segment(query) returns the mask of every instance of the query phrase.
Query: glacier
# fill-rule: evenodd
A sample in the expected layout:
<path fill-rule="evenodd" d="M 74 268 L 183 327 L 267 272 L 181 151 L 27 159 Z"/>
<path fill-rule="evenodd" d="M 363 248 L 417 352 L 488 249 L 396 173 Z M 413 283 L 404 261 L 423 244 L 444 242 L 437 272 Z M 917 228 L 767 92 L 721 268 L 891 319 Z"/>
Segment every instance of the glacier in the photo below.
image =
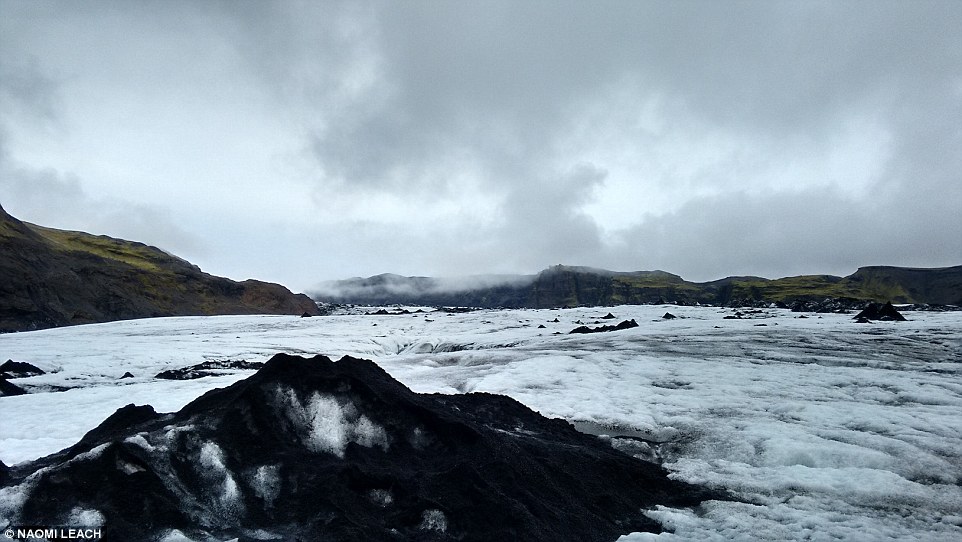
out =
<path fill-rule="evenodd" d="M 591 308 L 368 315 L 356 310 L 324 317 L 250 316 L 155 318 L 0 335 L 0 359 L 30 362 L 47 374 L 14 380 L 30 394 L 0 398 L 0 460 L 9 465 L 38 458 L 72 445 L 114 411 L 129 403 L 150 404 L 159 412 L 175 411 L 210 389 L 224 387 L 252 374 L 250 370 L 180 382 L 156 379 L 159 372 L 216 360 L 265 361 L 276 353 L 366 357 L 417 393 L 491 392 L 507 395 L 546 416 L 563 418 L 629 452 L 661 462 L 676 479 L 734 492 L 740 501 L 712 501 L 695 510 L 660 507 L 647 513 L 670 531 L 660 534 L 626 533 L 622 540 L 839 539 L 962 540 L 962 312 L 907 312 L 908 322 L 855 323 L 850 314 L 793 313 L 782 309 L 763 309 L 732 320 L 733 309 L 710 307 L 621 306 Z M 575 326 L 600 323 L 608 311 L 621 320 L 634 319 L 640 326 L 608 333 L 569 335 Z M 359 426 L 351 433 L 379 445 L 377 427 Z M 432 516 L 424 521 L 440 527 L 444 519 Z M 265 491 L 269 491 L 269 472 L 263 472 Z M 216 450 L 210 449 L 209 460 L 216 464 Z M 668 309 L 677 319 L 661 318 Z"/>

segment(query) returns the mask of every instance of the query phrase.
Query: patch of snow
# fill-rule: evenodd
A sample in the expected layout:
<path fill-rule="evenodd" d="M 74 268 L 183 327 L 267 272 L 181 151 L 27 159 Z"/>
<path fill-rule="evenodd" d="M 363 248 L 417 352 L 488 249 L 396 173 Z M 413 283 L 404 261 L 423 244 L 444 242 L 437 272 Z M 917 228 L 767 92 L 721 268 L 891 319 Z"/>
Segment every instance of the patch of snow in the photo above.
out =
<path fill-rule="evenodd" d="M 368 495 L 370 500 L 379 506 L 386 507 L 394 503 L 394 499 L 392 494 L 389 490 L 381 489 L 372 489 Z"/>
<path fill-rule="evenodd" d="M 149 443 L 149 442 L 146 438 L 146 432 L 142 432 L 127 438 L 124 442 L 128 443 L 133 444 L 142 448 L 146 451 L 151 452 L 156 450 L 156 447 Z"/>
<path fill-rule="evenodd" d="M 353 440 L 359 444 L 368 448 L 379 447 L 384 451 L 388 451 L 388 437 L 384 428 L 372 421 L 366 415 L 360 415 L 358 419 L 352 426 Z"/>
<path fill-rule="evenodd" d="M 203 444 L 198 458 L 201 466 L 219 473 L 227 472 L 223 460 L 223 452 L 216 443 L 208 441 Z"/>
<path fill-rule="evenodd" d="M 197 471 L 207 481 L 211 491 L 209 503 L 217 518 L 211 524 L 231 523 L 244 514 L 244 505 L 240 489 L 233 476 L 225 464 L 223 452 L 216 443 L 208 441 L 203 443 L 196 462 L 200 467 Z"/>
<path fill-rule="evenodd" d="M 283 537 L 274 533 L 271 533 L 262 529 L 257 529 L 255 530 L 249 530 L 246 532 L 246 536 L 253 539 L 258 540 L 284 540 Z"/>
<path fill-rule="evenodd" d="M 309 450 L 316 452 L 324 452 L 343 457 L 347 441 L 347 425 L 342 408 L 335 398 L 314 393 L 306 401 L 302 401 L 293 389 L 278 386 L 276 393 L 277 402 L 281 407 L 281 413 L 289 422 L 291 427 Z"/>
<path fill-rule="evenodd" d="M 129 462 L 123 461 L 118 459 L 116 465 L 117 469 L 126 474 L 131 475 L 140 472 L 145 472 L 146 469 L 138 465 Z"/>
<path fill-rule="evenodd" d="M 448 526 L 446 515 L 442 511 L 435 509 L 430 509 L 422 512 L 422 520 L 419 526 L 419 530 L 445 532 Z"/>
<path fill-rule="evenodd" d="M 198 542 L 188 537 L 183 533 L 179 530 L 173 529 L 165 533 L 165 535 L 161 538 L 159 542 Z"/>
<path fill-rule="evenodd" d="M 264 501 L 267 508 L 273 507 L 275 501 L 279 495 L 281 490 L 280 465 L 262 465 L 257 468 L 249 478 L 249 484 L 254 491 L 255 495 Z"/>
<path fill-rule="evenodd" d="M 348 443 L 353 442 L 366 447 L 378 447 L 386 451 L 388 447 L 388 438 L 385 429 L 364 415 L 359 415 L 352 404 L 339 402 L 337 398 L 314 392 L 306 401 L 299 398 L 293 389 L 278 386 L 274 394 L 274 401 L 279 407 L 281 413 L 306 447 L 311 451 L 329 453 L 343 459 Z"/>
<path fill-rule="evenodd" d="M 97 510 L 75 507 L 70 513 L 65 524 L 75 528 L 91 528 L 102 527 L 106 522 L 102 513 Z"/>
<path fill-rule="evenodd" d="M 30 485 L 26 483 L 0 488 L 0 523 L 7 525 L 16 524 L 23 506 L 29 494 Z"/>
<path fill-rule="evenodd" d="M 176 425 L 169 425 L 164 428 L 164 437 L 168 444 L 175 442 L 181 434 L 185 434 L 190 435 L 194 429 L 193 425 L 188 424 L 180 426 Z"/>
<path fill-rule="evenodd" d="M 79 461 L 83 461 L 92 460 L 100 457 L 106 449 L 112 443 L 108 442 L 99 445 L 85 452 L 78 454 L 72 458 L 71 458 L 69 462 Z"/>

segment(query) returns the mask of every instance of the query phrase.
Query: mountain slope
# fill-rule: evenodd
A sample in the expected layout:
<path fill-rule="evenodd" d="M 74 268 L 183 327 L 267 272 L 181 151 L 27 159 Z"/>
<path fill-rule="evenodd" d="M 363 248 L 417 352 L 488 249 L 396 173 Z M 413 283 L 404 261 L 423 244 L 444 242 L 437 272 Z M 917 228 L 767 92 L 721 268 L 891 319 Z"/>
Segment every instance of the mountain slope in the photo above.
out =
<path fill-rule="evenodd" d="M 232 314 L 317 314 L 317 308 L 311 299 L 302 294 L 296 295 L 280 285 L 252 280 L 238 282 L 204 273 L 196 266 L 156 248 L 140 243 L 82 233 L 42 227 L 20 221 L 0 208 L 0 332 L 29 330 L 67 325 L 156 316 Z"/>
<path fill-rule="evenodd" d="M 881 266 L 863 267 L 849 276 L 814 275 L 769 279 L 758 277 L 733 277 L 702 283 L 687 281 L 676 275 L 662 271 L 616 272 L 599 269 L 558 265 L 547 269 L 536 275 L 518 276 L 482 286 L 468 284 L 458 287 L 456 283 L 423 277 L 402 277 L 395 275 L 381 275 L 364 279 L 352 279 L 330 283 L 313 296 L 321 301 L 366 304 L 409 304 L 525 308 L 659 303 L 733 305 L 760 303 L 787 303 L 815 302 L 832 299 L 854 302 L 884 302 L 944 305 L 962 305 L 962 266 L 927 269 Z"/>

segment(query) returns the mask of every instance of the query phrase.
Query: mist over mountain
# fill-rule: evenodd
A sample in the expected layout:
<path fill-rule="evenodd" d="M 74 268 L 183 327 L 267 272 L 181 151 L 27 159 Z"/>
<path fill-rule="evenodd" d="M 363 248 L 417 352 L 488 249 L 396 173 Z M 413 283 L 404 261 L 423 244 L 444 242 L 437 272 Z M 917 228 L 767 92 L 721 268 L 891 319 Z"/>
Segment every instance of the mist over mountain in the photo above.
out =
<path fill-rule="evenodd" d="M 253 280 L 239 282 L 205 273 L 199 267 L 157 248 L 136 242 L 78 232 L 48 228 L 20 221 L 0 208 L 0 332 L 31 330 L 68 325 L 147 317 L 228 314 L 318 314 L 316 304 L 304 294 L 295 295 L 282 285 Z"/>
<path fill-rule="evenodd" d="M 542 308 L 630 304 L 692 304 L 737 305 L 763 303 L 799 304 L 821 302 L 827 299 L 850 302 L 885 302 L 942 305 L 962 305 L 962 266 L 939 268 L 910 268 L 886 266 L 864 266 L 849 276 L 811 275 L 770 279 L 759 277 L 729 277 L 704 283 L 690 282 L 677 275 L 663 271 L 618 272 L 588 267 L 556 265 L 535 275 L 485 276 L 445 279 L 387 274 L 324 283 L 311 293 L 315 300 L 332 303 L 379 304 L 409 304 L 435 306 L 465 306 L 487 308 Z"/>
<path fill-rule="evenodd" d="M 322 283 L 311 295 L 319 300 L 338 303 L 379 304 L 410 303 L 414 304 L 476 306 L 482 307 L 518 306 L 517 301 L 536 279 L 535 275 L 479 275 L 463 277 L 441 278 L 415 276 L 410 277 L 387 273 L 365 278 L 357 278 Z"/>

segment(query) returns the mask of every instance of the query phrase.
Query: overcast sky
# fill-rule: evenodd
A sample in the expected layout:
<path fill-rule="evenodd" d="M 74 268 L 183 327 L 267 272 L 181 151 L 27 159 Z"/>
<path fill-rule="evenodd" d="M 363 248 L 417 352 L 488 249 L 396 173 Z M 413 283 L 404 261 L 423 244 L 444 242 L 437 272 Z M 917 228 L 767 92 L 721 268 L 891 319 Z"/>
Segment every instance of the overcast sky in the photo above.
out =
<path fill-rule="evenodd" d="M 0 204 L 14 216 L 34 223 L 144 241 L 186 258 L 215 274 L 280 282 L 301 292 L 324 280 L 384 273 L 444 276 L 495 273 L 530 273 L 558 263 L 624 270 L 666 270 L 696 281 L 733 275 L 849 274 L 861 265 L 947 266 L 962 262 L 962 1 L 647 2 L 429 1 L 420 2 L 72 1 L 0 0 Z"/>

